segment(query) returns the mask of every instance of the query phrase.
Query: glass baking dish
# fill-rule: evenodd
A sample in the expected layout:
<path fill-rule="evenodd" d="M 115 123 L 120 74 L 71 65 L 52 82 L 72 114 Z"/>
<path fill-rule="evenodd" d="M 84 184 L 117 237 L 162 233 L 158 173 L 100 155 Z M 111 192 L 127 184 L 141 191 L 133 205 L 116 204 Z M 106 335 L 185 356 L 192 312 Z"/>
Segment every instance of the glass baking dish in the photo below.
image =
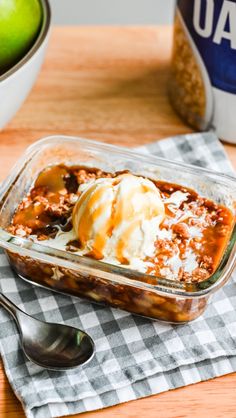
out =
<path fill-rule="evenodd" d="M 102 303 L 151 318 L 174 323 L 182 323 L 190 321 L 198 317 L 205 309 L 208 303 L 210 295 L 222 286 L 228 280 L 236 262 L 236 230 L 235 226 L 223 257 L 215 273 L 204 281 L 192 284 L 188 284 L 144 274 L 130 269 L 109 264 L 86 257 L 59 250 L 12 235 L 6 231 L 16 207 L 31 187 L 39 172 L 47 166 L 61 163 L 99 168 L 109 172 L 129 170 L 133 173 L 148 177 L 154 180 L 163 180 L 195 189 L 200 194 L 219 203 L 224 204 L 235 213 L 236 189 L 236 179 L 230 176 L 200 168 L 160 158 L 139 154 L 130 150 L 88 140 L 72 137 L 54 136 L 40 140 L 29 147 L 24 155 L 18 162 L 5 182 L 0 194 L 0 244 L 5 250 L 12 267 L 20 277 L 38 285 L 57 291 L 88 299 L 92 301 Z"/>

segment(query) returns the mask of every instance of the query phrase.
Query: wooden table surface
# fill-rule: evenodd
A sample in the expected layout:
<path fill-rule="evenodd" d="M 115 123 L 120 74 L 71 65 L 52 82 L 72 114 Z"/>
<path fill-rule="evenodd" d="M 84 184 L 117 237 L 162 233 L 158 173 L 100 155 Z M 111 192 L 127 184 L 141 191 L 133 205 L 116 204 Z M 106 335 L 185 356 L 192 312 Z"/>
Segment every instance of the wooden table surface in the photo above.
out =
<path fill-rule="evenodd" d="M 31 93 L 21 109 L 8 126 L 0 134 L 0 149 L 1 153 L 0 180 L 4 179 L 12 166 L 28 145 L 44 136 L 57 134 L 76 135 L 125 146 L 136 146 L 171 135 L 181 134 L 192 131 L 175 114 L 169 105 L 166 93 L 166 86 L 168 75 L 172 33 L 170 27 L 62 27 L 53 29 L 45 62 L 37 82 Z M 139 416 L 172 418 L 183 417 L 219 417 L 236 418 L 236 373 L 230 375 L 147 398 L 131 402 L 99 411 L 80 415 L 81 418 L 117 418 L 123 416 L 127 418 L 135 418 Z M 20 404 L 15 397 L 1 367 L 0 372 L 0 418 L 18 418 L 25 417 Z M 225 145 L 226 151 L 236 167 L 236 146 Z"/>

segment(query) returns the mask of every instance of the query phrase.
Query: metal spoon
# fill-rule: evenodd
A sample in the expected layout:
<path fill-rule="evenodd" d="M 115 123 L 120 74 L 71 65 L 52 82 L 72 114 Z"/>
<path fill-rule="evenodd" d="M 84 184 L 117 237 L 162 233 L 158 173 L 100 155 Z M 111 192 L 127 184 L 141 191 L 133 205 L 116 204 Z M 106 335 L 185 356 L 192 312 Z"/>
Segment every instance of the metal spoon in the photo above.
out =
<path fill-rule="evenodd" d="M 92 339 L 89 335 L 82 331 L 73 327 L 65 325 L 45 322 L 39 320 L 31 316 L 24 312 L 16 306 L 0 292 L 0 304 L 8 310 L 16 321 L 19 331 L 23 350 L 27 358 L 41 367 L 54 370 L 65 370 L 73 368 L 83 364 L 91 359 L 95 351 L 94 343 Z"/>

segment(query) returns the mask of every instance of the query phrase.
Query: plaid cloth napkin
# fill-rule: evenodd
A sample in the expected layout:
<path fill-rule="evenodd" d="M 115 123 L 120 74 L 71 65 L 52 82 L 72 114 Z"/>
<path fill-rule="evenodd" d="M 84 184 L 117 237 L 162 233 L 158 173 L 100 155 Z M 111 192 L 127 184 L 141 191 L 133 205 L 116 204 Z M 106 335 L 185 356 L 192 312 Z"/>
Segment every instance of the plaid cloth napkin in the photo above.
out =
<path fill-rule="evenodd" d="M 23 406 L 27 417 L 46 418 L 94 410 L 187 385 L 236 371 L 236 286 L 233 280 L 214 295 L 212 302 L 202 317 L 189 324 L 176 326 L 153 321 L 118 310 L 94 304 L 72 297 L 60 295 L 28 284 L 13 274 L 3 253 L 0 253 L 0 282 L 1 290 L 22 309 L 40 319 L 48 321 L 62 322 L 73 326 L 85 329 L 96 342 L 96 354 L 92 361 L 83 367 L 62 373 L 44 370 L 26 360 L 20 347 L 18 335 L 14 322 L 4 309 L 0 308 L 0 350 L 6 373 L 13 390 Z M 232 169 L 221 145 L 213 133 L 180 136 L 139 148 L 141 152 L 162 156 L 232 173 Z"/>

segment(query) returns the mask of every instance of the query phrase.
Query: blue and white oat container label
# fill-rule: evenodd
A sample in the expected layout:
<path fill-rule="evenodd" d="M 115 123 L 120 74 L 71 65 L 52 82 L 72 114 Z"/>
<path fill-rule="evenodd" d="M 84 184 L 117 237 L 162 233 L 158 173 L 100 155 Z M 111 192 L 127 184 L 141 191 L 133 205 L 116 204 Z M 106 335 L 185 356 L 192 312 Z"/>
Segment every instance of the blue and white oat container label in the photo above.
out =
<path fill-rule="evenodd" d="M 174 63 L 174 72 L 176 91 L 180 96 L 176 101 L 175 107 L 182 104 L 186 108 L 182 112 L 183 118 L 189 107 L 189 116 L 187 120 L 203 129 L 210 127 L 215 128 L 217 133 L 220 138 L 230 142 L 236 143 L 236 0 L 177 0 L 177 7 L 173 59 Z M 173 90 L 172 97 L 176 94 Z M 193 102 L 191 104 L 191 94 Z M 186 66 L 190 67 L 185 70 Z"/>

